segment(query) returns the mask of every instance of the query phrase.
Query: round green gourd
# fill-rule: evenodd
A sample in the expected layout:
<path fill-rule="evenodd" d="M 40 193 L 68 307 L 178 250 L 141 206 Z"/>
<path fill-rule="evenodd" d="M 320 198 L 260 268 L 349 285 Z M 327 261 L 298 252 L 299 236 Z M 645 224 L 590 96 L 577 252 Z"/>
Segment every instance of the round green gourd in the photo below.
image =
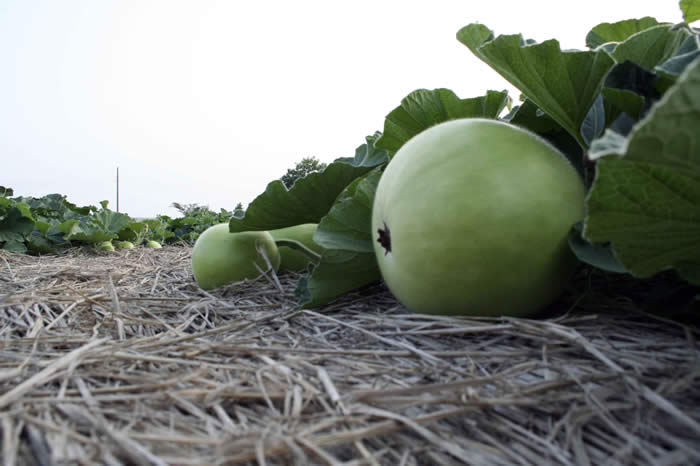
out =
<path fill-rule="evenodd" d="M 577 263 L 568 246 L 567 236 L 572 225 L 584 217 L 584 188 L 581 177 L 566 158 L 554 147 L 533 133 L 497 120 L 461 119 L 446 122 L 427 129 L 404 144 L 389 163 L 378 184 L 372 211 L 372 232 L 379 268 L 389 289 L 408 308 L 419 313 L 481 316 L 524 315 L 536 311 L 549 304 L 561 294 Z"/>
<path fill-rule="evenodd" d="M 258 252 L 258 248 L 262 247 L 273 268 L 277 270 L 280 264 L 280 255 L 272 237 L 267 231 L 255 231 L 234 233 L 230 233 L 228 223 L 222 223 L 213 226 L 204 231 L 198 238 L 192 250 L 192 268 L 195 279 L 201 288 L 207 290 L 217 288 L 238 281 L 257 278 L 261 274 L 256 265 L 263 271 L 269 267 L 262 255 Z"/>

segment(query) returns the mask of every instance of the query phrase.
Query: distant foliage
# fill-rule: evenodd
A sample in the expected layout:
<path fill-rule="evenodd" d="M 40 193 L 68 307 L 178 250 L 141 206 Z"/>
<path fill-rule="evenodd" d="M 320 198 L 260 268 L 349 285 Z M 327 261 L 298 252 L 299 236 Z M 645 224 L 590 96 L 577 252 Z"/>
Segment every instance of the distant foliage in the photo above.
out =
<path fill-rule="evenodd" d="M 98 249 L 106 243 L 128 241 L 136 246 L 145 245 L 150 241 L 169 244 L 178 243 L 193 244 L 202 232 L 213 225 L 228 222 L 235 214 L 242 216 L 245 212 L 240 202 L 233 212 L 222 209 L 215 213 L 207 205 L 171 203 L 183 215 L 174 219 L 162 214 L 154 218 L 137 220 L 126 214 L 109 210 L 108 201 L 101 201 L 98 206 L 78 206 L 68 201 L 65 195 L 51 194 L 40 197 L 19 196 L 15 197 L 12 189 L 0 185 L 0 250 L 33 254 L 46 254 L 59 253 L 73 247 L 93 247 Z"/>
<path fill-rule="evenodd" d="M 78 206 L 68 201 L 65 195 L 55 193 L 39 197 L 26 196 L 10 197 L 14 194 L 11 188 L 0 187 L 0 249 L 19 253 L 40 254 L 57 253 L 73 247 L 97 246 L 114 241 L 129 241 L 136 245 L 152 241 L 163 241 L 172 236 L 172 232 L 168 231 L 168 225 L 154 219 L 138 221 L 125 214 L 113 211 L 108 208 L 108 201 L 101 201 L 99 206 Z"/>
<path fill-rule="evenodd" d="M 179 211 L 183 216 L 196 216 L 209 210 L 207 205 L 200 205 L 195 203 L 187 204 L 182 204 L 177 202 L 173 202 L 172 207 Z"/>
<path fill-rule="evenodd" d="M 193 244 L 202 232 L 208 228 L 215 225 L 228 222 L 238 212 L 244 213 L 243 207 L 241 203 L 237 204 L 234 211 L 228 211 L 224 209 L 220 209 L 218 213 L 211 210 L 207 206 L 194 203 L 190 204 L 183 204 L 173 201 L 172 206 L 182 214 L 182 217 L 174 218 L 163 215 L 156 217 L 162 222 L 168 226 L 168 230 L 173 233 L 167 240 L 168 244 L 177 243 L 182 243 Z"/>
<path fill-rule="evenodd" d="M 245 210 L 243 207 L 242 203 L 239 202 L 235 207 L 233 213 L 234 216 L 240 218 L 244 216 L 245 214 Z"/>
<path fill-rule="evenodd" d="M 297 180 L 304 177 L 310 173 L 323 171 L 327 166 L 327 164 L 322 162 L 315 157 L 306 157 L 296 164 L 295 168 L 288 169 L 286 174 L 279 179 L 284 183 L 284 184 L 287 189 L 291 188 Z"/>

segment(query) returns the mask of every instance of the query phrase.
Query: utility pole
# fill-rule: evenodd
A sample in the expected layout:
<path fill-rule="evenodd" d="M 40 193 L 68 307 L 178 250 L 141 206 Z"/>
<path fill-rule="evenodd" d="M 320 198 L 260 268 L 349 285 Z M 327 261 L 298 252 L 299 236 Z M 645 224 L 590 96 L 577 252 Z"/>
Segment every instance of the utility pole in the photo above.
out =
<path fill-rule="evenodd" d="M 116 211 L 118 214 L 119 210 L 119 167 L 117 167 L 116 170 Z"/>

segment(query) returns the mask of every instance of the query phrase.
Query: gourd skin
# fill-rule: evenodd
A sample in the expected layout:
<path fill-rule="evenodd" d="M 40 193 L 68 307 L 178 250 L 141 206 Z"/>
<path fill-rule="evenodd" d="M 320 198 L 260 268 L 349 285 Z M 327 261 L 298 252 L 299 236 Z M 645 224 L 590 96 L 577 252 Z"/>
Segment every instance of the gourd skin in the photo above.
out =
<path fill-rule="evenodd" d="M 430 128 L 412 138 L 393 157 L 379 181 L 373 206 L 372 223 L 374 247 L 381 273 L 389 289 L 408 308 L 418 313 L 485 316 L 524 315 L 534 312 L 549 304 L 561 294 L 577 263 L 568 246 L 567 237 L 572 225 L 583 218 L 585 192 L 581 177 L 558 150 L 533 133 L 496 120 L 476 119 L 451 120 Z"/>
<path fill-rule="evenodd" d="M 313 223 L 308 223 L 269 231 L 274 240 L 288 239 L 297 241 L 318 254 L 322 254 L 324 249 L 313 241 L 313 235 L 317 228 L 317 224 Z M 290 271 L 301 272 L 306 270 L 311 261 L 307 255 L 302 252 L 286 246 L 279 246 L 279 250 L 281 258 L 280 272 Z"/>
<path fill-rule="evenodd" d="M 263 271 L 268 269 L 268 265 L 256 248 L 262 246 L 273 268 L 277 270 L 280 264 L 280 257 L 279 252 L 270 234 L 264 231 L 254 231 L 235 233 L 229 232 L 229 223 L 223 223 L 213 226 L 204 231 L 198 238 L 192 250 L 192 268 L 195 279 L 202 289 L 209 290 L 238 281 L 256 278 L 261 274 L 255 264 Z"/>

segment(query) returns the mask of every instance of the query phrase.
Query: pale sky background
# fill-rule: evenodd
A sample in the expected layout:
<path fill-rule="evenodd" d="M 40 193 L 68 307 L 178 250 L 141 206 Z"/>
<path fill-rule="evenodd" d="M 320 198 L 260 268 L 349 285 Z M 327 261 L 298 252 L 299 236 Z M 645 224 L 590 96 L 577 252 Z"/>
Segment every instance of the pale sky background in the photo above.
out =
<path fill-rule="evenodd" d="M 519 93 L 455 39 L 456 31 L 472 22 L 481 22 L 499 34 L 521 33 L 538 41 L 559 38 L 563 48 L 585 48 L 585 34 L 598 23 L 651 15 L 662 21 L 680 22 L 681 14 L 676 0 L 648 2 L 614 0 L 562 1 L 355 0 L 351 2 L 322 1 L 110 0 L 0 0 L 0 185 L 13 187 L 16 195 L 40 196 L 58 191 L 79 206 L 109 200 L 111 209 L 116 209 L 115 172 L 120 167 L 120 210 L 134 217 L 177 216 L 171 202 L 194 203 L 232 210 L 238 201 L 247 206 L 272 180 L 280 177 L 304 157 L 314 156 L 327 163 L 338 157 L 351 157 L 366 135 L 382 130 L 384 118 L 408 93 L 419 88 L 449 87 L 462 98 L 481 96 L 488 90 L 509 89 L 516 100 Z"/>

